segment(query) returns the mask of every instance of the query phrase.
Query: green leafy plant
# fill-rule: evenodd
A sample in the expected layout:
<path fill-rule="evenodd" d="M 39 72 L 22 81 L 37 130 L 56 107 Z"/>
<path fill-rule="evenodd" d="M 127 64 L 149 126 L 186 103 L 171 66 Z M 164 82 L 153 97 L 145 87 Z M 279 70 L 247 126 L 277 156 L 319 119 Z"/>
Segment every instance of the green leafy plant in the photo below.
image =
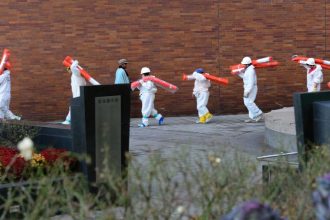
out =
<path fill-rule="evenodd" d="M 102 186 L 92 182 L 92 186 L 98 186 L 98 190 L 94 193 L 89 191 L 89 185 L 83 175 L 79 174 L 74 175 L 66 173 L 63 168 L 56 172 L 51 171 L 40 176 L 36 185 L 33 181 L 26 187 L 14 187 L 5 195 L 1 196 L 0 206 L 3 216 L 12 216 L 11 208 L 16 206 L 21 207 L 17 213 L 21 219 L 48 219 L 56 215 L 68 215 L 75 219 L 193 219 L 197 220 L 212 219 L 218 219 L 227 214 L 240 203 L 251 200 L 257 200 L 268 205 L 275 210 L 284 218 L 295 220 L 315 219 L 314 208 L 312 202 L 312 193 L 315 189 L 315 181 L 317 177 L 330 172 L 330 153 L 326 148 L 320 148 L 315 151 L 313 156 L 301 173 L 284 163 L 268 183 L 262 181 L 260 165 L 255 159 L 240 155 L 228 155 L 208 152 L 195 154 L 188 151 L 176 151 L 165 156 L 160 153 L 153 152 L 145 156 L 143 160 L 130 155 L 127 176 L 119 178 L 106 170 L 103 174 Z"/>
<path fill-rule="evenodd" d="M 17 143 L 25 137 L 28 137 L 32 139 L 37 136 L 40 129 L 27 124 L 22 123 L 24 122 L 19 122 L 19 124 L 10 123 L 6 122 L 4 122 L 0 124 L 0 145 L 4 146 L 15 147 Z"/>

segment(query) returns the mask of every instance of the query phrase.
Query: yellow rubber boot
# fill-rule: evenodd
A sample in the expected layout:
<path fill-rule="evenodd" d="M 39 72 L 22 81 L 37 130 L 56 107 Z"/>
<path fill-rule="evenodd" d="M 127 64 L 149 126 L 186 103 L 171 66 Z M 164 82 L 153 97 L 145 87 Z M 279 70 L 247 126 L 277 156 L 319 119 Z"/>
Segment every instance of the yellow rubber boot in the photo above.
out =
<path fill-rule="evenodd" d="M 199 123 L 204 124 L 206 123 L 206 118 L 204 114 L 203 116 L 199 117 Z"/>
<path fill-rule="evenodd" d="M 205 123 L 208 123 L 210 121 L 212 121 L 210 120 L 214 117 L 213 116 L 212 114 L 208 112 L 208 113 L 205 114 Z"/>

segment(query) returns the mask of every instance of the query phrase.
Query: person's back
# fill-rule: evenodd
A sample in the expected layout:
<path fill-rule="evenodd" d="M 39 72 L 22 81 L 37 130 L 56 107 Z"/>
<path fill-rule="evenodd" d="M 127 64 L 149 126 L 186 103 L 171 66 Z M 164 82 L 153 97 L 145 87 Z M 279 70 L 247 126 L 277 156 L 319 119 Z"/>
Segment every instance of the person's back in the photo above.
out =
<path fill-rule="evenodd" d="M 76 61 L 74 61 L 70 67 L 70 71 L 72 72 L 71 79 L 71 86 L 73 98 L 79 97 L 80 95 L 80 86 L 85 86 L 87 84 L 85 79 L 82 77 L 78 68 L 78 62 Z"/>
<path fill-rule="evenodd" d="M 206 79 L 202 74 L 195 72 L 192 75 L 192 77 L 189 76 L 190 78 L 195 79 L 194 86 L 194 93 L 202 92 L 207 91 L 208 91 L 209 87 L 211 86 L 210 81 L 211 80 Z"/>

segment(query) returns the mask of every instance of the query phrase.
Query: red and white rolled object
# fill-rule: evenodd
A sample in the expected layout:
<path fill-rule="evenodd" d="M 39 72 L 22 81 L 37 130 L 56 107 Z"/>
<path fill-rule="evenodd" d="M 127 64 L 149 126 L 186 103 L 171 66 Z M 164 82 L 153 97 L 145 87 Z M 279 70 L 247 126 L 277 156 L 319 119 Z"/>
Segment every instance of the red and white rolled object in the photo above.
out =
<path fill-rule="evenodd" d="M 166 90 L 172 92 L 170 93 L 175 93 L 178 89 L 178 87 L 172 84 L 158 78 L 154 76 L 147 76 L 142 78 L 142 79 L 144 82 L 148 81 L 152 81 L 154 83 L 158 86 Z M 131 89 L 133 90 L 140 86 L 140 82 L 138 81 L 136 81 L 131 83 Z"/>
<path fill-rule="evenodd" d="M 258 64 L 265 63 L 273 61 L 272 57 L 263 57 L 265 58 L 261 58 L 256 60 L 252 60 L 252 64 L 254 65 Z"/>
<path fill-rule="evenodd" d="M 268 67 L 272 67 L 278 65 L 278 61 L 273 61 L 273 58 L 271 57 L 265 57 L 256 60 L 252 60 L 252 64 L 257 68 Z M 239 72 L 245 68 L 246 67 L 242 64 L 236 64 L 238 65 L 234 65 L 230 66 L 230 68 L 232 72 L 232 74 L 235 74 Z M 271 63 L 273 64 L 264 65 L 262 65 L 266 63 Z"/>
<path fill-rule="evenodd" d="M 254 68 L 261 68 L 274 67 L 279 65 L 279 62 L 277 61 L 272 61 L 268 62 L 258 63 L 252 64 L 256 67 Z M 241 71 L 244 70 L 245 66 L 246 65 L 240 64 L 236 64 L 238 65 L 234 65 L 230 66 L 231 72 L 231 74 L 237 74 Z"/>
<path fill-rule="evenodd" d="M 227 85 L 229 84 L 229 80 L 226 78 L 217 77 L 208 73 L 203 73 L 205 74 L 202 74 L 205 78 L 220 85 Z M 182 79 L 183 81 L 188 80 L 188 78 L 186 74 L 184 73 L 183 72 Z"/>
<path fill-rule="evenodd" d="M 208 73 L 204 73 L 203 76 L 207 79 L 211 80 L 211 81 L 216 83 L 220 85 L 228 85 L 229 83 L 228 79 L 226 78 L 217 77 Z"/>
<path fill-rule="evenodd" d="M 243 70 L 244 70 L 245 66 L 246 65 L 241 64 L 238 64 L 230 66 L 231 74 L 237 74 Z"/>
<path fill-rule="evenodd" d="M 259 63 L 254 66 L 257 68 L 264 68 L 271 67 L 275 67 L 279 65 L 279 62 L 277 61 L 270 61 L 272 62 L 263 63 Z"/>
<path fill-rule="evenodd" d="M 330 70 L 330 61 L 326 60 L 318 59 L 320 58 L 315 58 L 315 63 L 321 65 L 322 68 Z M 292 61 L 294 61 L 298 63 L 305 64 L 304 61 L 307 61 L 308 58 L 303 56 L 296 56 L 292 58 Z"/>
<path fill-rule="evenodd" d="M 330 66 L 330 61 L 326 60 L 322 60 L 323 64 L 328 65 Z M 316 62 L 317 62 L 317 61 L 316 60 Z"/>
<path fill-rule="evenodd" d="M 78 69 L 79 69 L 81 75 L 89 82 L 93 85 L 101 85 L 100 83 L 90 76 L 88 72 L 83 69 L 82 67 L 78 65 Z M 63 64 L 64 66 L 69 67 L 70 67 L 73 61 L 73 59 L 69 56 L 68 56 L 64 59 Z"/>
<path fill-rule="evenodd" d="M 0 64 L 0 75 L 2 74 L 6 65 L 6 63 L 8 60 L 10 55 L 10 51 L 9 50 L 5 48 L 3 52 L 3 53 Z"/>

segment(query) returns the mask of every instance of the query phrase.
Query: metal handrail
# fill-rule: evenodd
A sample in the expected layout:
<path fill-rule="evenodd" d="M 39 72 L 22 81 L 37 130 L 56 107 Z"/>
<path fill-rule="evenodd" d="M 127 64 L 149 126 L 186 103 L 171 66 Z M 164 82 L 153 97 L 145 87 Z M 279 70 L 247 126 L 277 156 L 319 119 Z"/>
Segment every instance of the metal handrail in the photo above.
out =
<path fill-rule="evenodd" d="M 297 166 L 299 166 L 299 164 L 300 163 L 296 162 L 285 161 L 285 164 Z M 263 160 L 263 162 L 274 163 L 278 163 L 279 164 L 284 162 L 282 161 L 271 161 Z"/>
<path fill-rule="evenodd" d="M 266 159 L 271 158 L 285 156 L 295 155 L 299 153 L 297 152 L 292 152 L 288 153 L 284 153 L 278 154 L 268 155 L 257 157 L 258 160 Z"/>

